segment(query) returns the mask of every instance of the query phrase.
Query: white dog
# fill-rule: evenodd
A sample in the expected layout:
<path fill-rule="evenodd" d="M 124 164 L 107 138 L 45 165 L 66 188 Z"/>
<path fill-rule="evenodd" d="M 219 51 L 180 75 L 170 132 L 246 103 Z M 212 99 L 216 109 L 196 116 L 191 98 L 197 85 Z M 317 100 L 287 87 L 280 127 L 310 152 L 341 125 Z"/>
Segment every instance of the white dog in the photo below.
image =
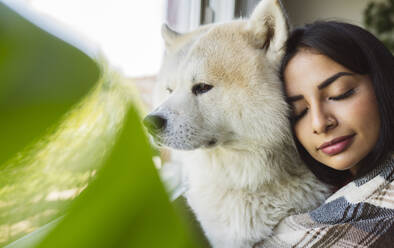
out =
<path fill-rule="evenodd" d="M 329 191 L 328 187 L 317 180 L 299 159 L 292 137 L 287 116 L 288 112 L 277 73 L 288 31 L 286 20 L 279 1 L 273 0 L 263 0 L 258 5 L 249 20 L 239 20 L 221 24 L 206 25 L 186 34 L 179 34 L 164 26 L 163 34 L 166 44 L 166 53 L 160 74 L 157 95 L 160 103 L 156 109 L 146 117 L 144 121 L 158 144 L 177 150 L 182 150 L 189 188 L 185 195 L 210 242 L 214 248 L 250 247 L 270 235 L 274 227 L 285 216 L 306 211 L 317 206 L 323 202 Z"/>

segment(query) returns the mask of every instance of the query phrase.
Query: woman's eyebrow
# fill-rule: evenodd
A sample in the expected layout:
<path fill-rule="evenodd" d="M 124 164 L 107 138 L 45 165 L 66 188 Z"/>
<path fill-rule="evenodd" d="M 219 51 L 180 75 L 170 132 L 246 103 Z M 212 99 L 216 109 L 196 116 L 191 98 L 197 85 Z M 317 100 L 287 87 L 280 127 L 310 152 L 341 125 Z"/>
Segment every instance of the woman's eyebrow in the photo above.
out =
<path fill-rule="evenodd" d="M 326 87 L 327 87 L 337 79 L 342 76 L 347 76 L 354 75 L 354 73 L 348 72 L 339 72 L 328 78 L 318 85 L 317 88 L 320 90 Z M 289 103 L 297 101 L 302 99 L 305 97 L 302 95 L 296 95 L 294 96 L 286 97 L 286 101 Z"/>
<path fill-rule="evenodd" d="M 297 101 L 304 98 L 304 96 L 302 95 L 295 95 L 297 96 L 286 97 L 286 101 L 289 103 Z"/>
<path fill-rule="evenodd" d="M 330 77 L 325 80 L 316 87 L 320 90 L 328 86 L 332 83 L 337 79 L 342 76 L 347 76 L 354 75 L 354 73 L 346 72 L 339 72 Z"/>

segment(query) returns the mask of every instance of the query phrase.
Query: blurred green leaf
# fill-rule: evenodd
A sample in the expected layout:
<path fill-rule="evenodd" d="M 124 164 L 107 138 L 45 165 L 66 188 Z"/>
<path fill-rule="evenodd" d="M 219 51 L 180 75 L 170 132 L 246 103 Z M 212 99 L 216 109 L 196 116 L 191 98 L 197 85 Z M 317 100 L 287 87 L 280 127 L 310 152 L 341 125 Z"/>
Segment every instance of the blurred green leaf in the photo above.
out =
<path fill-rule="evenodd" d="M 40 29 L 0 2 L 0 121 L 0 165 L 46 132 L 49 127 L 53 127 L 63 115 L 87 93 L 97 81 L 99 74 L 99 69 L 96 63 L 86 55 L 74 47 Z"/>
<path fill-rule="evenodd" d="M 44 225 L 35 231 L 26 235 L 12 243 L 4 247 L 5 248 L 32 248 L 36 246 L 58 223 L 62 218 L 59 218 L 55 220 L 45 225 Z"/>
<path fill-rule="evenodd" d="M 0 168 L 0 246 L 13 241 L 39 228 L 65 212 L 72 199 L 82 191 L 94 176 L 96 170 L 100 168 L 113 144 L 117 133 L 122 124 L 129 102 L 125 88 L 120 86 L 121 81 L 116 74 L 104 71 L 96 87 L 83 100 L 65 115 L 55 130 L 51 130 L 35 143 L 19 153 Z"/>
<path fill-rule="evenodd" d="M 0 134 L 2 138 L 0 142 L 0 245 L 7 244 L 18 238 L 10 247 L 155 247 L 188 248 L 197 247 L 190 235 L 189 228 L 178 215 L 169 201 L 152 162 L 152 150 L 148 144 L 135 109 L 129 110 L 130 99 L 120 77 L 105 70 L 100 72 L 96 63 L 77 49 L 41 30 L 4 5 L 0 3 Z"/>
<path fill-rule="evenodd" d="M 111 155 L 103 167 L 98 173 L 97 179 L 93 181 L 74 203 L 69 212 L 61 222 L 38 247 L 42 248 L 47 247 L 71 247 L 76 248 L 97 247 L 142 247 L 147 248 L 166 247 L 173 248 L 182 247 L 189 248 L 196 247 L 191 240 L 186 227 L 178 217 L 170 203 L 152 162 L 152 154 L 136 113 L 132 109 L 126 117 L 125 125 Z"/>

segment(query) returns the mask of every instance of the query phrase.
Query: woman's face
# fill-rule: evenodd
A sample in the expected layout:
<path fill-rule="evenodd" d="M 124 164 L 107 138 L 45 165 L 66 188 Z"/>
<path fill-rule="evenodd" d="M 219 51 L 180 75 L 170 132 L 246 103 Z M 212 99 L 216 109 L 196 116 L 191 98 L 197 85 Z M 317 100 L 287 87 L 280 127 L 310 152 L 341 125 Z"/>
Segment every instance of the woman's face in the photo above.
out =
<path fill-rule="evenodd" d="M 339 170 L 349 169 L 355 174 L 359 162 L 372 150 L 378 140 L 380 125 L 380 118 L 376 99 L 370 78 L 366 75 L 357 74 L 325 56 L 309 50 L 301 50 L 290 60 L 284 72 L 286 94 L 294 109 L 293 114 L 295 119 L 294 126 L 296 137 L 314 159 L 332 168 Z"/>

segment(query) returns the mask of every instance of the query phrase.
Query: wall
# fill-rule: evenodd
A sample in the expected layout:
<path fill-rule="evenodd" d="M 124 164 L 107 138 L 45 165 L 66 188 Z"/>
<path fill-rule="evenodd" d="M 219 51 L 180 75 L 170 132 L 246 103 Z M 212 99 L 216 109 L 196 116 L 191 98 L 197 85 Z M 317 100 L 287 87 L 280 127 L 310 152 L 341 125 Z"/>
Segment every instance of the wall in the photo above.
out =
<path fill-rule="evenodd" d="M 290 19 L 291 24 L 294 26 L 299 26 L 311 22 L 318 19 L 328 20 L 336 20 L 348 22 L 358 25 L 363 26 L 363 12 L 367 5 L 371 0 L 303 0 L 282 0 L 287 11 Z"/>

